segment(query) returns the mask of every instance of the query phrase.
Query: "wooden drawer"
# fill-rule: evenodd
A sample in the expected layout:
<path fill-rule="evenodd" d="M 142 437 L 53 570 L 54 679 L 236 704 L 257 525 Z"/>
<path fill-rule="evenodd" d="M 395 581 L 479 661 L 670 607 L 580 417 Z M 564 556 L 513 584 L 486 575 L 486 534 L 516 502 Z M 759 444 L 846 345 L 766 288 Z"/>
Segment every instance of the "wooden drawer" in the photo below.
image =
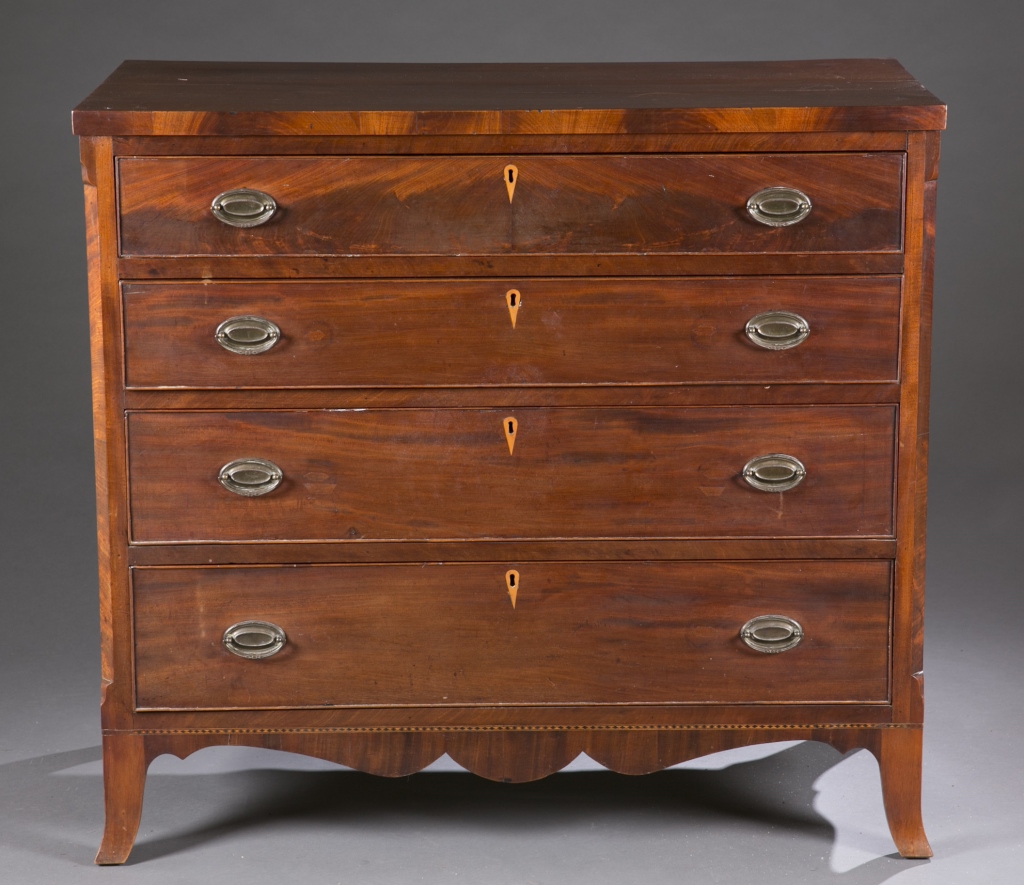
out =
<path fill-rule="evenodd" d="M 346 157 L 225 157 L 123 158 L 119 161 L 120 254 L 131 257 L 162 256 L 387 255 L 624 254 L 899 252 L 902 247 L 903 153 L 661 155 Z M 770 227 L 753 220 L 746 210 L 747 200 L 765 187 L 794 187 L 809 196 L 813 208 L 806 219 L 790 227 Z M 210 204 L 220 193 L 243 187 L 271 194 L 279 206 L 271 221 L 253 228 L 234 228 L 214 218 Z M 506 167 L 512 163 L 518 171 L 514 193 L 509 197 Z"/>
<path fill-rule="evenodd" d="M 895 408 L 890 406 L 721 408 L 527 408 L 511 410 L 435 409 L 242 412 L 135 412 L 128 419 L 131 532 L 135 541 L 402 540 L 462 540 L 467 539 L 889 536 L 892 532 Z M 803 462 L 808 473 L 801 484 L 783 493 L 754 490 L 739 475 L 749 459 L 772 453 L 787 453 Z M 267 459 L 283 471 L 284 480 L 265 496 L 247 498 L 224 489 L 217 479 L 223 464 L 246 458 Z M 516 429 L 511 453 L 506 433 L 511 419 Z"/>
<path fill-rule="evenodd" d="M 183 709 L 424 705 L 479 705 L 885 702 L 888 696 L 890 564 L 884 561 L 833 562 L 493 563 L 454 565 L 138 568 L 133 570 L 137 707 Z M 221 641 L 226 628 L 245 620 L 266 621 L 284 630 L 285 647 L 274 656 L 255 661 L 231 655 Z M 800 624 L 805 638 L 789 651 L 768 655 L 745 646 L 739 629 L 752 617 L 783 614 Z M 505 576 L 513 568 L 519 576 L 516 606 L 511 605 Z"/>
<path fill-rule="evenodd" d="M 551 385 L 896 381 L 898 374 L 900 283 L 898 278 L 784 277 L 739 279 L 573 279 L 199 283 L 193 282 L 123 284 L 127 385 L 136 388 L 236 388 L 496 386 Z M 791 311 L 809 322 L 810 336 L 793 348 L 778 351 L 756 345 L 744 332 L 749 320 L 771 310 Z M 241 315 L 267 319 L 280 329 L 281 338 L 269 350 L 256 354 L 231 352 L 216 342 L 215 332 L 224 321 Z"/>

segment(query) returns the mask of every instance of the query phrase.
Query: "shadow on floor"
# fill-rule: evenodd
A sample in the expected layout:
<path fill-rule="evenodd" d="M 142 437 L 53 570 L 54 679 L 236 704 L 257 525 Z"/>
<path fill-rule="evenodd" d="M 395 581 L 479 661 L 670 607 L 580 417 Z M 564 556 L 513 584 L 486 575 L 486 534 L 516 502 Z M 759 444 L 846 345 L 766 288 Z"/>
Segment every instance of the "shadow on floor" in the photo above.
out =
<path fill-rule="evenodd" d="M 846 872 L 832 872 L 827 861 L 836 836 L 833 826 L 813 809 L 814 782 L 843 757 L 827 745 L 807 742 L 755 761 L 741 762 L 716 771 L 677 769 L 634 778 L 603 771 L 564 772 L 530 784 L 500 785 L 460 772 L 425 772 L 393 781 L 351 771 L 301 771 L 266 769 L 183 775 L 154 774 L 148 777 L 143 826 L 128 865 L 167 869 L 168 863 L 197 851 L 225 850 L 230 843 L 258 835 L 262 845 L 278 839 L 276 858 L 287 878 L 289 850 L 308 850 L 296 843 L 295 833 L 335 829 L 339 848 L 357 844 L 360 852 L 413 850 L 416 840 L 447 841 L 453 857 L 488 842 L 494 851 L 513 840 L 535 842 L 558 834 L 564 852 L 578 852 L 583 866 L 601 849 L 636 873 L 656 857 L 659 870 L 671 862 L 674 882 L 713 867 L 715 881 L 736 882 L 802 882 L 877 885 L 919 863 L 893 855 L 877 858 Z M 95 747 L 0 765 L 0 845 L 83 866 L 91 860 L 102 816 L 102 786 L 99 776 L 59 772 L 100 759 L 100 747 Z M 601 876 L 581 874 L 579 881 L 603 882 Z"/>

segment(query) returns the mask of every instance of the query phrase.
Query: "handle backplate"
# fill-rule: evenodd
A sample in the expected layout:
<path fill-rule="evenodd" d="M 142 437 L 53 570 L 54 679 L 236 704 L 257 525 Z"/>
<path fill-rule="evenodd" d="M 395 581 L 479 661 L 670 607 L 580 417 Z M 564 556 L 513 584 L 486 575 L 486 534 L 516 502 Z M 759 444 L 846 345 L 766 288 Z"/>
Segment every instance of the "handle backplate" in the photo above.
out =
<path fill-rule="evenodd" d="M 810 198 L 800 190 L 788 187 L 768 187 L 757 192 L 748 199 L 746 207 L 748 212 L 753 219 L 767 226 L 776 227 L 789 226 L 801 222 L 810 214 L 812 207 Z"/>
<path fill-rule="evenodd" d="M 743 479 L 752 487 L 761 491 L 772 492 L 782 492 L 792 489 L 801 483 L 806 475 L 806 468 L 796 457 L 784 454 L 767 454 L 753 458 L 747 462 L 742 471 Z"/>
<path fill-rule="evenodd" d="M 803 640 L 803 629 L 797 621 L 784 615 L 760 615 L 749 620 L 740 630 L 740 637 L 747 646 L 757 651 L 768 654 L 780 653 L 792 649 Z"/>
<path fill-rule="evenodd" d="M 246 497 L 255 497 L 265 495 L 276 489 L 283 479 L 283 471 L 272 462 L 257 458 L 245 458 L 232 461 L 224 465 L 218 473 L 218 480 L 224 488 L 235 494 Z"/>
<path fill-rule="evenodd" d="M 274 347 L 280 339 L 281 331 L 275 323 L 262 317 L 248 315 L 232 317 L 219 324 L 215 332 L 215 339 L 220 346 L 229 351 L 238 354 L 250 355 L 262 353 Z"/>
<path fill-rule="evenodd" d="M 797 314 L 786 311 L 769 311 L 754 316 L 746 323 L 745 332 L 749 340 L 760 347 L 771 350 L 784 350 L 799 346 L 810 334 L 810 327 L 807 321 Z"/>
<path fill-rule="evenodd" d="M 246 659 L 263 659 L 278 653 L 286 644 L 287 638 L 283 629 L 273 623 L 255 620 L 249 620 L 237 623 L 227 628 L 222 637 L 223 644 L 230 653 Z"/>
<path fill-rule="evenodd" d="M 269 221 L 277 210 L 277 204 L 272 196 L 264 192 L 247 188 L 238 188 L 223 192 L 215 197 L 211 205 L 211 212 L 220 221 L 230 226 L 241 228 L 249 228 L 261 225 Z"/>

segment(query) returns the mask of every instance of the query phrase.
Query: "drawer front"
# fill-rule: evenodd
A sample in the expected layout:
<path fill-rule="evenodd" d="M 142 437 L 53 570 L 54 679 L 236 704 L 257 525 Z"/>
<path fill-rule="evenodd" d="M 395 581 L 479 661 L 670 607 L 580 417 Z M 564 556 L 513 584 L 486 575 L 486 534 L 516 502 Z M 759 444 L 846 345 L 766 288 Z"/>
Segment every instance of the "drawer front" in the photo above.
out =
<path fill-rule="evenodd" d="M 385 256 L 389 255 L 624 254 L 900 252 L 902 245 L 903 153 L 864 154 L 785 154 L 475 157 L 234 157 L 124 158 L 119 161 L 120 239 L 123 256 L 243 256 L 306 255 Z M 746 209 L 748 199 L 767 187 L 796 188 L 808 196 L 812 207 L 808 217 L 788 227 L 768 226 L 753 219 Z M 268 193 L 278 204 L 272 219 L 256 227 L 238 228 L 216 219 L 210 207 L 220 193 L 242 188 Z M 518 169 L 514 190 L 507 181 L 509 164 Z"/>
<path fill-rule="evenodd" d="M 519 705 L 737 703 L 885 702 L 888 696 L 890 564 L 882 561 L 837 562 L 593 563 L 496 563 L 449 565 L 137 568 L 133 572 L 137 705 L 142 708 L 244 708 L 486 704 Z M 250 619 L 275 625 L 285 634 L 285 647 L 271 656 L 253 661 L 228 652 L 222 640 L 227 628 Z M 794 648 L 773 654 L 752 650 L 739 637 L 742 626 L 759 615 L 783 615 L 800 624 L 804 637 Z M 514 569 L 518 576 L 516 605 L 512 606 L 505 576 Z"/>
<path fill-rule="evenodd" d="M 235 388 L 494 386 L 744 382 L 748 383 L 894 381 L 898 374 L 900 284 L 897 278 L 792 277 L 737 279 L 573 279 L 207 283 L 128 283 L 123 286 L 128 387 Z M 216 334 L 225 322 L 239 316 L 266 319 L 281 331 L 271 348 L 255 354 L 218 343 Z M 751 319 L 781 309 L 806 320 L 811 332 L 794 347 L 770 349 L 771 340 L 744 333 Z"/>
<path fill-rule="evenodd" d="M 440 409 L 243 412 L 138 412 L 129 415 L 128 430 L 132 536 L 135 541 L 386 540 L 470 540 L 475 539 L 891 536 L 895 408 L 890 406 L 721 408 L 527 408 L 511 410 Z M 803 482 L 786 492 L 755 490 L 740 474 L 750 459 L 777 452 L 797 458 L 807 468 Z M 275 489 L 255 498 L 223 488 L 218 478 L 224 464 L 252 458 L 269 461 L 284 473 Z"/>

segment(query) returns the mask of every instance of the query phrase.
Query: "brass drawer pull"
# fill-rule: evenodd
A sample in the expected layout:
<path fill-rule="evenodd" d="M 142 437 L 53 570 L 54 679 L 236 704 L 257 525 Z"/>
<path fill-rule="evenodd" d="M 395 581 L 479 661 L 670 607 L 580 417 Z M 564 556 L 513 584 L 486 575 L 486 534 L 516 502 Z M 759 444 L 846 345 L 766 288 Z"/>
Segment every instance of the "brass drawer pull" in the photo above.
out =
<path fill-rule="evenodd" d="M 757 192 L 748 199 L 746 207 L 749 214 L 757 221 L 768 226 L 777 227 L 789 226 L 800 222 L 808 216 L 812 207 L 809 197 L 797 189 L 786 187 L 768 187 Z"/>
<path fill-rule="evenodd" d="M 784 454 L 768 454 L 751 459 L 744 467 L 741 475 L 749 485 L 758 490 L 770 492 L 782 492 L 794 488 L 802 482 L 806 475 L 806 468 L 797 458 Z"/>
<path fill-rule="evenodd" d="M 783 350 L 796 347 L 808 337 L 810 328 L 806 320 L 797 314 L 785 311 L 771 311 L 756 315 L 747 322 L 745 332 L 750 341 L 762 348 L 773 350 Z"/>
<path fill-rule="evenodd" d="M 215 332 L 215 340 L 225 349 L 236 354 L 258 354 L 271 349 L 279 341 L 281 334 L 279 327 L 271 321 L 257 316 L 236 316 L 228 319 L 219 324 Z"/>
<path fill-rule="evenodd" d="M 246 188 L 231 189 L 218 195 L 211 204 L 211 211 L 218 220 L 233 227 L 244 228 L 256 227 L 270 221 L 277 209 L 277 204 L 273 197 L 263 192 Z"/>
<path fill-rule="evenodd" d="M 253 497 L 265 495 L 274 490 L 283 479 L 283 473 L 273 462 L 256 458 L 247 458 L 232 461 L 222 467 L 218 475 L 218 480 L 225 489 L 240 496 Z"/>
<path fill-rule="evenodd" d="M 237 623 L 226 629 L 222 638 L 223 645 L 231 654 L 248 659 L 261 659 L 269 657 L 281 651 L 288 640 L 283 629 L 269 622 L 251 620 Z"/>
<path fill-rule="evenodd" d="M 740 637 L 747 646 L 757 651 L 768 654 L 780 653 L 792 649 L 803 640 L 803 631 L 801 625 L 791 618 L 781 615 L 761 615 L 751 619 L 740 629 Z"/>

